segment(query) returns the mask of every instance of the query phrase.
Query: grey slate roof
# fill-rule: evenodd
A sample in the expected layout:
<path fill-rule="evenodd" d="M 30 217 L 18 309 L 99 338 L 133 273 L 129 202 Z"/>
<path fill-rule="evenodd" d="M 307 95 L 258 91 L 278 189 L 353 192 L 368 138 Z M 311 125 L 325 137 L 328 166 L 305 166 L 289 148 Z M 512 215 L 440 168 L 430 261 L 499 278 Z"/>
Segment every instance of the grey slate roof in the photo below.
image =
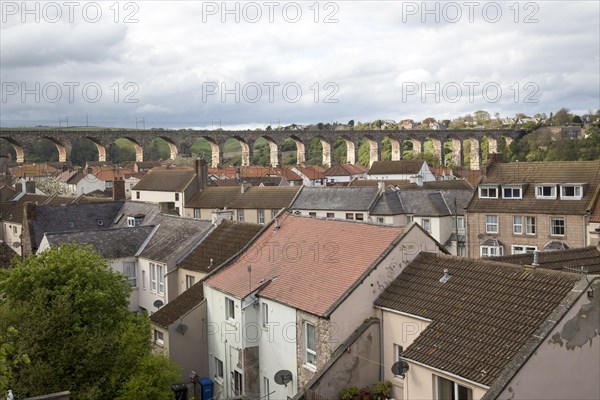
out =
<path fill-rule="evenodd" d="M 152 222 L 159 227 L 141 253 L 139 257 L 166 263 L 172 256 L 178 256 L 185 250 L 208 233 L 214 227 L 210 221 L 206 221 L 163 214 L 159 214 Z"/>
<path fill-rule="evenodd" d="M 423 190 L 399 190 L 398 192 L 403 206 L 406 213 L 412 214 L 416 216 L 422 216 L 439 217 L 453 215 L 455 214 L 454 205 L 454 199 L 457 199 L 456 215 L 465 215 L 464 208 L 468 202 L 471 195 L 471 191 L 461 190 L 449 190 L 445 191 L 431 190 Z"/>
<path fill-rule="evenodd" d="M 385 216 L 386 215 L 396 215 L 405 214 L 405 213 L 400 197 L 397 192 L 384 192 L 378 199 L 376 203 L 371 212 L 371 215 Z"/>
<path fill-rule="evenodd" d="M 106 202 L 102 203 L 78 204 L 56 205 L 49 205 L 37 206 L 35 210 L 35 220 L 31 222 L 33 231 L 32 244 L 32 248 L 38 248 L 43 237 L 46 232 L 69 232 L 107 229 L 111 227 L 112 222 L 122 207 L 124 202 Z"/>
<path fill-rule="evenodd" d="M 116 228 L 93 231 L 66 232 L 54 233 L 46 233 L 46 237 L 51 247 L 59 246 L 63 244 L 76 243 L 82 245 L 90 245 L 105 258 L 112 259 L 135 256 L 139 249 L 154 230 L 154 226 L 142 226 L 126 228 Z"/>
<path fill-rule="evenodd" d="M 291 209 L 306 210 L 324 210 L 341 211 L 345 210 L 352 211 L 365 211 L 370 210 L 377 198 L 379 191 L 377 187 L 304 187 L 302 189 L 290 207 Z"/>
<path fill-rule="evenodd" d="M 134 190 L 160 191 L 173 192 L 182 192 L 196 176 L 196 171 L 192 170 L 185 170 L 151 170 L 131 189 Z"/>
<path fill-rule="evenodd" d="M 113 227 L 127 227 L 127 216 L 144 215 L 144 218 L 141 225 L 149 225 L 153 224 L 154 218 L 161 212 L 158 204 L 147 203 L 131 201 L 126 201 L 123 205 L 113 222 Z"/>

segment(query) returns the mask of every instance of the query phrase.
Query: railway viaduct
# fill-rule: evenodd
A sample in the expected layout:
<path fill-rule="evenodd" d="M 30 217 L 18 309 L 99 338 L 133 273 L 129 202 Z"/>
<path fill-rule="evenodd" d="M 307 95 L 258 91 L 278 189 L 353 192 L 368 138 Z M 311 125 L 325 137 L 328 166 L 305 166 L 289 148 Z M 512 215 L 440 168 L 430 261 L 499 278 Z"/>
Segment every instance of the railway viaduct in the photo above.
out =
<path fill-rule="evenodd" d="M 93 129 L 85 130 L 1 129 L 0 136 L 14 147 L 19 164 L 25 162 L 33 144 L 44 137 L 54 143 L 58 151 L 60 161 L 65 163 L 69 158 L 73 143 L 82 138 L 87 138 L 96 145 L 98 152 L 98 161 L 107 161 L 107 148 L 119 138 L 125 138 L 132 142 L 135 148 L 137 161 L 144 161 L 144 148 L 149 148 L 155 138 L 163 138 L 169 145 L 171 159 L 178 155 L 191 157 L 191 148 L 194 142 L 202 138 L 206 139 L 211 145 L 211 166 L 219 166 L 223 160 L 223 144 L 230 139 L 238 140 L 242 149 L 242 165 L 252 165 L 254 141 L 263 137 L 270 145 L 270 162 L 273 167 L 282 166 L 282 155 L 281 146 L 286 139 L 290 138 L 296 143 L 297 164 L 303 164 L 306 159 L 306 148 L 313 138 L 319 139 L 323 147 L 322 164 L 329 167 L 332 162 L 333 142 L 340 137 L 346 142 L 347 162 L 353 164 L 358 162 L 358 144 L 365 139 L 370 143 L 370 163 L 381 159 L 381 139 L 389 137 L 392 147 L 391 160 L 401 160 L 405 141 L 412 141 L 412 151 L 416 154 L 423 152 L 424 142 L 428 139 L 432 141 L 435 157 L 443 163 L 445 150 L 444 143 L 450 140 L 452 144 L 452 160 L 454 165 L 464 165 L 463 142 L 468 139 L 471 145 L 470 158 L 471 169 L 479 169 L 481 159 L 481 140 L 487 136 L 490 152 L 496 152 L 501 138 L 508 144 L 522 135 L 522 131 L 514 130 L 487 130 L 483 129 L 461 130 L 292 130 L 256 131 L 192 130 L 103 130 Z"/>

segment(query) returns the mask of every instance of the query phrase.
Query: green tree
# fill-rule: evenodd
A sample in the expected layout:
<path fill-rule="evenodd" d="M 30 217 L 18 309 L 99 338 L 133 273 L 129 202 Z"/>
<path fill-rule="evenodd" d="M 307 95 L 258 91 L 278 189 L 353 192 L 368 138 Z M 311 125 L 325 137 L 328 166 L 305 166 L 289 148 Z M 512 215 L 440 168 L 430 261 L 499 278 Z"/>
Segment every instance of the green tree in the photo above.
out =
<path fill-rule="evenodd" d="M 113 399 L 137 373 L 149 357 L 153 357 L 151 349 L 150 325 L 147 317 L 128 310 L 130 287 L 124 275 L 114 272 L 102 258 L 90 248 L 73 244 L 51 249 L 15 262 L 16 267 L 0 272 L 0 293 L 4 294 L 0 302 L 0 338 L 9 337 L 12 349 L 4 366 L 9 370 L 8 386 L 14 390 L 16 399 L 67 390 L 71 391 L 73 399 Z M 25 359 L 30 362 L 13 362 Z M 170 373 L 175 367 L 166 368 Z"/>
<path fill-rule="evenodd" d="M 161 355 L 153 355 L 143 358 L 138 368 L 124 386 L 116 400 L 132 400 L 145 399 L 170 400 L 174 397 L 170 386 L 179 379 L 179 372 L 173 368 L 171 361 L 165 356 Z"/>

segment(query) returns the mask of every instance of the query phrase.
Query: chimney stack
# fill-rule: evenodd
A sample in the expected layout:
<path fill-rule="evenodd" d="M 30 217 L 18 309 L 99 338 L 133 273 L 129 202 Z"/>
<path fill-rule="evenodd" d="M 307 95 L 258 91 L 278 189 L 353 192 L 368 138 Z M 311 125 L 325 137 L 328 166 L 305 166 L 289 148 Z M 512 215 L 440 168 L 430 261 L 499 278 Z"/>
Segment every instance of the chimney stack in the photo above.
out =
<path fill-rule="evenodd" d="M 35 194 L 35 181 L 26 181 L 25 184 L 25 193 Z"/>
<path fill-rule="evenodd" d="M 533 259 L 532 266 L 535 267 L 539 267 L 539 251 L 537 250 L 535 250 L 533 254 Z"/>
<path fill-rule="evenodd" d="M 385 191 L 385 181 L 381 180 L 382 181 L 377 181 L 378 190 L 380 193 L 384 193 Z"/>
<path fill-rule="evenodd" d="M 115 179 L 113 182 L 113 201 L 125 201 L 126 199 L 125 183 L 123 179 L 121 178 L 115 177 Z"/>
<path fill-rule="evenodd" d="M 590 240 L 590 245 L 592 245 L 600 248 L 600 226 L 589 232 Z"/>
<path fill-rule="evenodd" d="M 208 166 L 207 161 L 203 158 L 199 159 L 195 159 L 195 166 L 198 182 L 199 190 L 201 190 L 207 186 L 208 184 Z"/>

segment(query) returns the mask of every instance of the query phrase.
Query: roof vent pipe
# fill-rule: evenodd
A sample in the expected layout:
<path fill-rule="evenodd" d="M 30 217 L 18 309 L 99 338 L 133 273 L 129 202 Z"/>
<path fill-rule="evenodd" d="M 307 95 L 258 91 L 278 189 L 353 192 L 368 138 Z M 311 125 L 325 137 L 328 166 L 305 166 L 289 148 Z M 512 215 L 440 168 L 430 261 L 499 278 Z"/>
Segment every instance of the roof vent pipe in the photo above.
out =
<path fill-rule="evenodd" d="M 532 266 L 535 267 L 539 267 L 539 251 L 537 250 L 536 249 L 533 253 L 533 259 Z"/>
<path fill-rule="evenodd" d="M 440 279 L 439 281 L 440 283 L 444 283 L 448 282 L 451 277 L 451 276 L 448 269 L 444 269 L 443 271 L 443 275 Z"/>

